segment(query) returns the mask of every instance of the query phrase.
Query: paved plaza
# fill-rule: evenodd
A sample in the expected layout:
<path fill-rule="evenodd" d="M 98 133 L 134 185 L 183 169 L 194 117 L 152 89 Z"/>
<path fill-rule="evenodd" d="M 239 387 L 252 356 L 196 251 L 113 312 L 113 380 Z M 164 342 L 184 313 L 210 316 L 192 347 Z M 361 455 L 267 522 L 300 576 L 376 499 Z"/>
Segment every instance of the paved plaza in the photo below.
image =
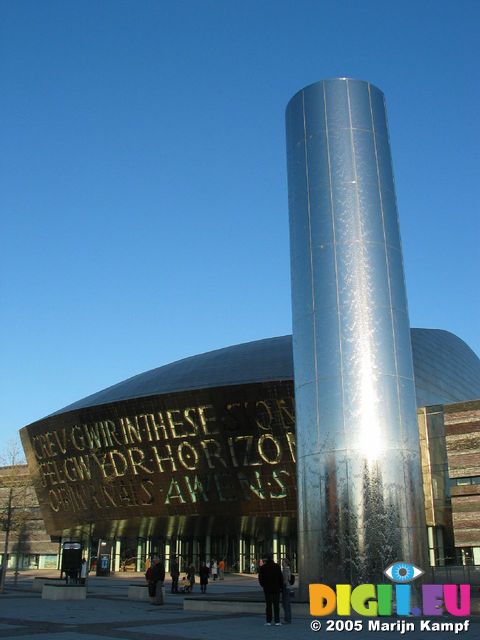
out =
<path fill-rule="evenodd" d="M 265 627 L 262 613 L 250 614 L 185 611 L 183 607 L 183 595 L 170 595 L 168 581 L 166 585 L 166 603 L 162 606 L 153 606 L 149 603 L 129 600 L 127 594 L 129 585 L 144 582 L 141 574 L 118 574 L 114 577 L 104 578 L 93 577 L 89 579 L 88 600 L 67 602 L 42 600 L 40 593 L 31 591 L 34 576 L 43 575 L 37 572 L 20 574 L 15 584 L 13 576 L 7 575 L 7 590 L 0 598 L 0 640 L 27 637 L 33 637 L 37 640 L 104 640 L 108 638 L 120 640 L 199 640 L 210 639 L 245 640 L 260 638 L 303 640 L 321 640 L 354 637 L 358 639 L 374 640 L 405 637 L 411 640 L 460 637 L 470 640 L 480 640 L 480 619 L 477 615 L 471 618 L 470 629 L 456 636 L 451 632 L 420 632 L 418 619 L 415 631 L 402 635 L 400 631 L 388 632 L 372 632 L 367 630 L 367 620 L 363 619 L 364 630 L 355 632 L 326 632 L 324 619 L 321 630 L 317 632 L 311 630 L 312 618 L 307 615 L 297 616 L 291 625 Z M 225 581 L 208 584 L 208 594 L 226 597 L 244 596 L 259 594 L 258 582 L 254 577 L 227 575 Z"/>

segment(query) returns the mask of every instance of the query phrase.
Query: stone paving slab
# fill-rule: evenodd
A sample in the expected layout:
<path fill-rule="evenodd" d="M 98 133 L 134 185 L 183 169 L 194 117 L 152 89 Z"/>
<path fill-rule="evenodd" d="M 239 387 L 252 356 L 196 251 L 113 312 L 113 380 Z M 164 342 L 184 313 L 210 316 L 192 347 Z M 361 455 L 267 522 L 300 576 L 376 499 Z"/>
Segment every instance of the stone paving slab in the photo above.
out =
<path fill-rule="evenodd" d="M 96 615 L 90 616 L 88 610 L 83 611 L 83 619 L 63 617 L 61 622 L 45 622 L 45 620 L 23 620 L 19 617 L 12 620 L 12 626 L 3 623 L 0 629 L 0 639 L 5 640 L 33 637 L 37 640 L 95 640 L 105 639 L 118 640 L 198 640 L 225 638 L 232 640 L 247 640 L 259 638 L 271 640 L 346 640 L 349 636 L 361 640 L 378 640 L 407 638 L 413 640 L 442 639 L 460 637 L 470 640 L 480 640 L 480 623 L 474 623 L 469 631 L 455 637 L 452 632 L 438 633 L 423 633 L 418 630 L 404 635 L 398 632 L 386 633 L 367 632 L 367 620 L 363 619 L 364 631 L 352 633 L 338 632 L 327 632 L 325 620 L 322 621 L 322 628 L 318 633 L 311 630 L 311 618 L 298 618 L 290 625 L 265 627 L 263 615 L 249 615 L 231 616 L 207 614 L 191 616 L 182 611 L 163 611 L 159 613 L 155 609 L 151 619 L 135 619 L 112 622 L 101 622 Z M 419 626 L 418 619 L 415 626 Z"/>

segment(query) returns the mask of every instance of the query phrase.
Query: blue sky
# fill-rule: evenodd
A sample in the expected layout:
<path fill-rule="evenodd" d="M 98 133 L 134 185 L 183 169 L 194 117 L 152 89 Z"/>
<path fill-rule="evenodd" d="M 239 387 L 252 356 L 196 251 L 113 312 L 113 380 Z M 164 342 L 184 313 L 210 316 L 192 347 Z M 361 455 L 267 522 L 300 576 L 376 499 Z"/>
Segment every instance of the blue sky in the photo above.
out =
<path fill-rule="evenodd" d="M 301 87 L 324 77 L 347 76 L 370 80 L 386 93 L 412 326 L 443 328 L 455 332 L 480 354 L 479 320 L 479 105 L 478 46 L 479 3 L 435 1 L 219 0 L 80 0 L 0 1 L 1 163 L 1 389 L 0 424 L 3 441 L 15 435 L 18 429 L 80 398 L 137 373 L 186 356 L 245 341 L 290 333 L 291 323 L 284 110 L 289 98 Z"/>

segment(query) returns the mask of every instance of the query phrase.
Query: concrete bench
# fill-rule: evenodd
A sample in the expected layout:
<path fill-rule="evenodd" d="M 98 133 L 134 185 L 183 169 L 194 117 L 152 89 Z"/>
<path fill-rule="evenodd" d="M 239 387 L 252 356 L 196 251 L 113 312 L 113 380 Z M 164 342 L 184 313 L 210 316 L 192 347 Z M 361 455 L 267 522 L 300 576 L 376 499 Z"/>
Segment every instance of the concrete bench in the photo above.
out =
<path fill-rule="evenodd" d="M 148 585 L 144 584 L 130 584 L 128 588 L 128 598 L 134 600 L 145 601 L 149 601 L 148 589 Z"/>
<path fill-rule="evenodd" d="M 87 593 L 87 586 L 58 584 L 51 584 L 45 583 L 42 588 L 42 599 L 51 600 L 81 600 L 86 599 Z"/>
<path fill-rule="evenodd" d="M 32 584 L 32 591 L 41 592 L 44 584 L 54 584 L 65 585 L 65 579 L 55 578 L 35 577 Z"/>
<path fill-rule="evenodd" d="M 130 583 L 128 590 L 128 598 L 134 600 L 145 601 L 149 601 L 148 586 L 147 584 L 137 584 Z M 166 588 L 162 587 L 162 594 L 161 603 L 165 602 L 165 589 Z"/>

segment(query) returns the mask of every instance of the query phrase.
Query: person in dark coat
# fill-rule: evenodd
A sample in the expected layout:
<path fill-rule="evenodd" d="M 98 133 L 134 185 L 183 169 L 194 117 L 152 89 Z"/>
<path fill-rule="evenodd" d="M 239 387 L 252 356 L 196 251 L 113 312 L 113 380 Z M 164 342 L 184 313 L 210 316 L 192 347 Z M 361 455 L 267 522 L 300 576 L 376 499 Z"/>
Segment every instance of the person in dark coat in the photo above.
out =
<path fill-rule="evenodd" d="M 155 600 L 153 604 L 158 605 L 163 604 L 163 588 L 165 577 L 165 566 L 162 560 L 157 557 L 155 557 L 152 562 L 152 568 L 151 578 L 155 585 Z"/>
<path fill-rule="evenodd" d="M 77 584 L 78 580 L 79 570 L 75 568 L 71 568 L 66 571 L 66 580 L 67 584 Z"/>
<path fill-rule="evenodd" d="M 282 571 L 279 565 L 273 561 L 273 557 L 269 555 L 258 571 L 259 582 L 264 591 L 266 606 L 266 625 L 272 625 L 272 605 L 273 609 L 274 621 L 276 626 L 281 625 L 280 620 L 279 601 L 283 586 L 283 580 Z"/>
<path fill-rule="evenodd" d="M 202 562 L 199 572 L 200 578 L 200 583 L 201 593 L 205 593 L 207 589 L 209 573 L 209 569 L 205 562 Z"/>
<path fill-rule="evenodd" d="M 171 593 L 178 593 L 178 583 L 180 572 L 179 565 L 177 560 L 174 555 L 171 560 L 170 567 L 170 575 L 172 580 L 171 587 Z"/>
<path fill-rule="evenodd" d="M 156 583 L 153 580 L 153 567 L 149 566 L 146 571 L 145 576 L 147 582 L 148 588 L 148 592 L 150 600 L 151 603 L 154 604 L 155 598 Z"/>

